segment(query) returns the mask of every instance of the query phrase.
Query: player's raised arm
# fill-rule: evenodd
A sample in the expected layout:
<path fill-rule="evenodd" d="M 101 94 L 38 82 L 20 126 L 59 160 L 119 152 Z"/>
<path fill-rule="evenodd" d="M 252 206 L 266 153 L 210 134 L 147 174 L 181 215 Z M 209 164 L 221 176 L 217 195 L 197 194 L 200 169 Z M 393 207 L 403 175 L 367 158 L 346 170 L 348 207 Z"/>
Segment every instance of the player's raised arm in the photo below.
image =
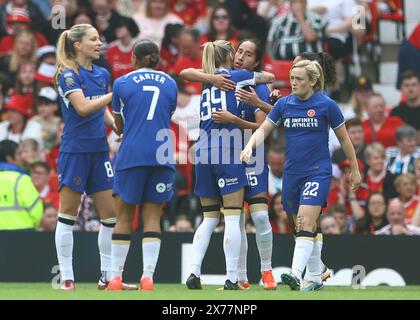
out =
<path fill-rule="evenodd" d="M 258 129 L 259 125 L 258 123 L 247 121 L 235 115 L 228 111 L 224 110 L 218 110 L 220 111 L 216 111 L 212 112 L 212 119 L 217 123 L 222 124 L 226 124 L 230 123 L 235 125 L 236 126 L 241 129 L 251 129 L 255 130 Z"/>
<path fill-rule="evenodd" d="M 111 103 L 112 97 L 112 93 L 109 93 L 97 99 L 91 100 L 87 100 L 84 95 L 82 91 L 76 91 L 69 94 L 67 98 L 72 104 L 75 109 L 80 116 L 84 117 L 101 109 Z"/>
<path fill-rule="evenodd" d="M 116 131 L 115 132 L 120 136 L 123 132 L 124 126 L 124 122 L 123 117 L 121 114 L 121 101 L 119 91 L 119 79 L 118 79 L 114 82 L 113 87 L 112 108 L 112 112 Z"/>
<path fill-rule="evenodd" d="M 256 84 L 265 83 L 271 83 L 275 81 L 276 79 L 274 75 L 274 74 L 266 72 L 254 72 L 255 74 L 255 80 Z"/>
<path fill-rule="evenodd" d="M 235 89 L 235 82 L 228 79 L 231 76 L 228 74 L 207 74 L 201 69 L 188 68 L 181 71 L 180 76 L 185 80 L 193 82 L 211 83 L 211 84 L 220 89 L 226 91 L 230 90 Z"/>
<path fill-rule="evenodd" d="M 275 126 L 272 121 L 268 120 L 265 120 L 259 128 L 254 132 L 245 148 L 244 149 L 241 153 L 241 161 L 248 162 L 249 162 L 252 155 L 252 150 L 258 146 L 260 144 L 267 138 L 274 128 Z"/>

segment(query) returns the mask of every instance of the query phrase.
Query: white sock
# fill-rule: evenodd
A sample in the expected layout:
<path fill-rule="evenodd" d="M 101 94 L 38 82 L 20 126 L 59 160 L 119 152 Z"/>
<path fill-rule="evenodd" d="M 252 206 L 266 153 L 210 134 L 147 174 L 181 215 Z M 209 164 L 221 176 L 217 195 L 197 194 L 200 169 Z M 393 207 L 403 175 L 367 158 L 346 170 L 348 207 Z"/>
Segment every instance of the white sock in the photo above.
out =
<path fill-rule="evenodd" d="M 301 279 L 304 270 L 312 253 L 314 245 L 314 241 L 312 240 L 303 239 L 299 237 L 297 237 L 295 242 L 295 246 L 292 265 L 292 274 Z"/>
<path fill-rule="evenodd" d="M 321 277 L 322 269 L 321 254 L 320 247 L 317 240 L 316 241 L 315 239 L 312 253 L 308 261 L 306 268 L 305 276 L 304 279 L 309 281 L 313 281 L 318 283 L 322 283 Z"/>
<path fill-rule="evenodd" d="M 108 219 L 101 220 L 101 223 L 98 235 L 98 244 L 100 255 L 100 266 L 101 266 L 100 270 L 106 273 L 106 280 L 110 281 L 111 275 L 111 255 L 112 235 L 116 221 L 116 218 L 110 218 Z"/>
<path fill-rule="evenodd" d="M 318 245 L 319 249 L 319 267 L 321 270 L 321 275 L 324 270 L 325 266 L 321 258 L 322 253 L 323 241 L 323 235 L 322 233 L 318 233 L 316 244 Z"/>
<path fill-rule="evenodd" d="M 223 246 L 225 255 L 226 262 L 227 278 L 233 283 L 237 282 L 238 274 L 238 265 L 240 252 L 241 242 L 240 219 L 240 214 L 236 215 L 225 215 L 224 220 L 225 218 L 224 244 Z"/>
<path fill-rule="evenodd" d="M 261 272 L 273 269 L 272 268 L 272 259 L 273 237 L 272 228 L 269 221 L 268 212 L 264 211 L 260 211 L 252 214 L 253 221 L 256 228 L 256 241 L 258 249 L 260 255 L 261 265 Z"/>
<path fill-rule="evenodd" d="M 238 280 L 244 283 L 248 281 L 247 272 L 247 252 L 248 248 L 247 235 L 245 229 L 245 215 L 242 213 L 240 217 L 240 221 L 241 241 L 240 252 L 238 266 Z"/>
<path fill-rule="evenodd" d="M 58 220 L 55 233 L 55 241 L 58 261 L 59 263 L 61 277 L 61 281 L 68 280 L 74 280 L 73 268 L 72 264 L 73 244 L 73 230 L 77 217 L 62 213 L 58 213 Z"/>
<path fill-rule="evenodd" d="M 214 230 L 217 226 L 219 222 L 219 218 L 204 217 L 203 221 L 197 229 L 194 236 L 192 247 L 192 260 L 191 271 L 196 277 L 200 277 L 201 273 L 201 265 L 208 247 L 211 236 Z"/>
<path fill-rule="evenodd" d="M 117 277 L 117 276 L 122 277 L 123 272 L 126 259 L 129 250 L 130 244 L 130 235 L 121 234 L 114 234 L 111 246 L 111 262 L 112 278 Z"/>
<path fill-rule="evenodd" d="M 160 249 L 161 241 L 159 238 L 143 238 L 142 246 L 143 260 L 143 273 L 141 278 L 148 277 L 153 280 L 153 276 L 156 266 L 158 259 Z"/>

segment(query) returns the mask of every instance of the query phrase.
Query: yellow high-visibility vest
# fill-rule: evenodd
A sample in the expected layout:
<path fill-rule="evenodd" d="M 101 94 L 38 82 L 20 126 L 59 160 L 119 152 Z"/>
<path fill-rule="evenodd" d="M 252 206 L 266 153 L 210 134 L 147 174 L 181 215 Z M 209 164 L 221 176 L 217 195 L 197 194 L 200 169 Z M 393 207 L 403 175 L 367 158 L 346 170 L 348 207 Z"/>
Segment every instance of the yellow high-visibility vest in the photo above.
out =
<path fill-rule="evenodd" d="M 13 230 L 37 228 L 43 216 L 43 205 L 38 192 L 32 182 L 30 177 L 28 175 L 14 171 L 0 171 L 0 230 Z"/>

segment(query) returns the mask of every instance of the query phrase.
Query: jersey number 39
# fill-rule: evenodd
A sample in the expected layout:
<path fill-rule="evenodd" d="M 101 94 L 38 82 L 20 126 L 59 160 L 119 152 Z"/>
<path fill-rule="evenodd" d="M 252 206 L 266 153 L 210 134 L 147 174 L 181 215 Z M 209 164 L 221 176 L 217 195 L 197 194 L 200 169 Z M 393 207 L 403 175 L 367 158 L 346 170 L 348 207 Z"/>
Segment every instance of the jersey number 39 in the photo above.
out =
<path fill-rule="evenodd" d="M 227 110 L 226 97 L 226 93 L 216 87 L 211 87 L 203 90 L 201 98 L 202 102 L 202 106 L 200 116 L 201 121 L 205 121 L 211 119 L 212 113 L 213 112 L 217 111 L 218 108 L 215 105 L 220 104 L 222 110 Z M 216 92 L 220 92 L 220 96 L 216 98 Z"/>

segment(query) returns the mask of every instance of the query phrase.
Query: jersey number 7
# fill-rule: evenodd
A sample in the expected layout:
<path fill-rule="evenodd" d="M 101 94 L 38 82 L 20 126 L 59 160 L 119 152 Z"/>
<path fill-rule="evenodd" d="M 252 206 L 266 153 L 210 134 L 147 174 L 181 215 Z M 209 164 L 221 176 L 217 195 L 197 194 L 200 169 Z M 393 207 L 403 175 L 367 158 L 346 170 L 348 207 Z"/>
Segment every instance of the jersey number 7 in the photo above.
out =
<path fill-rule="evenodd" d="M 144 92 L 153 92 L 153 95 L 149 110 L 146 120 L 152 120 L 154 115 L 157 104 L 159 98 L 160 90 L 158 87 L 154 86 L 144 86 L 143 89 Z"/>

